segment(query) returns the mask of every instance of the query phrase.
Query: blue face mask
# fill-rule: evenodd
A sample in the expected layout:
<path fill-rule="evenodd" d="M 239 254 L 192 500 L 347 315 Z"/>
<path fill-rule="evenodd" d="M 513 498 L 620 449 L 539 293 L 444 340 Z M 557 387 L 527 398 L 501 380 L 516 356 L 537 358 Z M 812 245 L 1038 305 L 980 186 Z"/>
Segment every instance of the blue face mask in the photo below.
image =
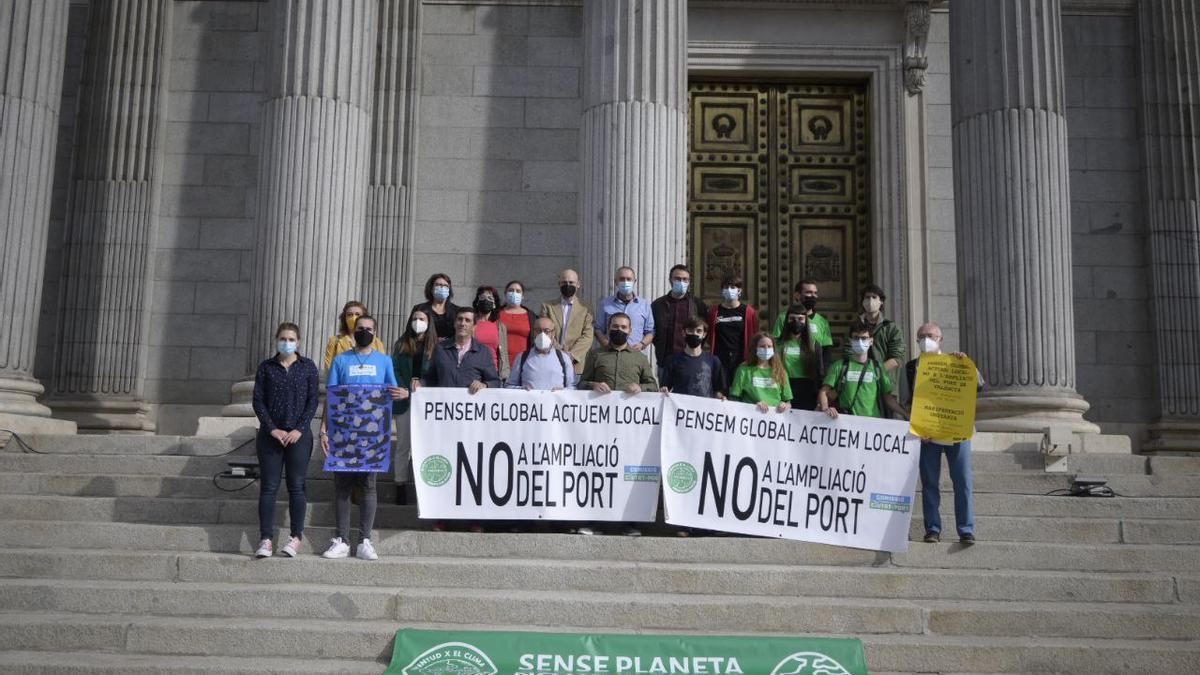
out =
<path fill-rule="evenodd" d="M 681 296 L 687 293 L 689 287 L 689 283 L 684 281 L 673 281 L 672 284 L 672 290 L 675 295 Z"/>
<path fill-rule="evenodd" d="M 731 302 L 740 298 L 740 290 L 735 287 L 727 287 L 722 289 L 722 297 L 727 301 Z"/>
<path fill-rule="evenodd" d="M 508 304 L 512 306 L 521 306 L 523 298 L 523 294 L 519 292 L 511 291 L 506 293 L 506 299 Z"/>
<path fill-rule="evenodd" d="M 758 358 L 763 361 L 769 361 L 774 355 L 774 349 L 769 347 L 765 347 L 763 348 L 757 348 L 756 353 Z"/>
<path fill-rule="evenodd" d="M 852 339 L 850 342 L 852 352 L 856 354 L 863 354 L 867 353 L 870 347 L 870 340 L 860 339 Z"/>
<path fill-rule="evenodd" d="M 450 290 L 448 287 L 440 286 L 435 286 L 433 289 L 432 294 L 434 298 L 439 301 L 444 301 L 448 299 L 450 295 Z"/>
<path fill-rule="evenodd" d="M 277 350 L 280 354 L 287 355 L 295 353 L 299 344 L 295 341 L 279 340 L 277 343 Z"/>
<path fill-rule="evenodd" d="M 619 293 L 626 295 L 632 294 L 635 287 L 635 283 L 631 281 L 620 281 L 616 283 L 616 287 Z"/>

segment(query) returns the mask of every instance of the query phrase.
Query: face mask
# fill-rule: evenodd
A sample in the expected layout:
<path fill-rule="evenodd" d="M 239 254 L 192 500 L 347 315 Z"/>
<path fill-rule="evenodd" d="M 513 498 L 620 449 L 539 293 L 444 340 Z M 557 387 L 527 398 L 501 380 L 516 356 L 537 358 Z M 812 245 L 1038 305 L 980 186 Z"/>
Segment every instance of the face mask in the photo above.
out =
<path fill-rule="evenodd" d="M 549 351 L 552 345 L 552 341 L 549 335 L 540 332 L 534 340 L 535 348 L 543 352 Z"/>
<path fill-rule="evenodd" d="M 495 308 L 495 303 L 490 299 L 481 299 L 476 301 L 475 306 L 481 313 L 490 314 Z"/>
<path fill-rule="evenodd" d="M 727 301 L 733 301 L 739 299 L 740 295 L 740 290 L 735 287 L 727 287 L 722 289 L 722 297 Z"/>
<path fill-rule="evenodd" d="M 359 329 L 354 332 L 354 338 L 356 345 L 360 348 L 365 348 L 373 344 L 374 336 L 371 332 L 364 329 Z"/>
<path fill-rule="evenodd" d="M 871 341 L 863 339 L 852 339 L 850 342 L 852 352 L 856 354 L 863 354 L 867 353 L 870 347 Z"/>
<path fill-rule="evenodd" d="M 862 305 L 865 311 L 872 314 L 878 312 L 882 305 L 882 301 L 877 298 L 867 298 L 862 301 Z"/>
<path fill-rule="evenodd" d="M 560 292 L 563 298 L 570 298 L 574 296 L 577 290 L 575 286 L 564 284 L 560 286 Z"/>
<path fill-rule="evenodd" d="M 686 345 L 690 348 L 694 348 L 698 347 L 702 344 L 703 340 L 703 336 L 692 334 L 685 334 L 685 341 Z"/>
<path fill-rule="evenodd" d="M 689 282 L 679 281 L 673 281 L 672 284 L 672 290 L 675 295 L 681 296 L 687 293 L 689 286 Z"/>
<path fill-rule="evenodd" d="M 511 291 L 506 293 L 506 299 L 508 304 L 512 306 L 520 306 L 523 298 L 523 294 L 519 292 Z"/>
<path fill-rule="evenodd" d="M 940 349 L 937 341 L 929 337 L 925 337 L 920 340 L 919 343 L 920 348 L 923 353 L 935 353 Z"/>
<path fill-rule="evenodd" d="M 813 297 L 804 297 L 801 303 L 806 309 L 810 311 L 814 309 L 817 304 L 817 298 Z"/>
<path fill-rule="evenodd" d="M 635 286 L 634 282 L 630 281 L 619 281 L 616 285 L 618 292 L 624 295 L 628 295 L 633 293 Z"/>
<path fill-rule="evenodd" d="M 424 334 L 428 327 L 428 323 L 423 320 L 415 320 L 411 323 L 411 327 L 414 334 L 420 335 Z"/>
<path fill-rule="evenodd" d="M 609 331 L 608 336 L 611 344 L 618 347 L 626 344 L 629 336 L 626 332 L 614 329 Z"/>
<path fill-rule="evenodd" d="M 348 331 L 351 335 L 355 330 L 356 324 L 358 319 L 358 315 L 349 315 L 345 317 L 345 323 Z"/>
<path fill-rule="evenodd" d="M 788 328 L 789 332 L 795 335 L 799 335 L 802 334 L 805 328 L 805 322 L 801 321 L 792 321 L 788 323 Z"/>
<path fill-rule="evenodd" d="M 277 343 L 277 351 L 281 354 L 288 355 L 296 352 L 298 343 L 294 341 L 279 340 Z"/>
<path fill-rule="evenodd" d="M 434 286 L 432 294 L 434 299 L 440 301 L 444 301 L 448 299 L 450 295 L 450 290 L 448 287 Z"/>
<path fill-rule="evenodd" d="M 762 361 L 769 361 L 774 355 L 774 349 L 769 347 L 761 347 L 756 350 L 757 357 Z"/>

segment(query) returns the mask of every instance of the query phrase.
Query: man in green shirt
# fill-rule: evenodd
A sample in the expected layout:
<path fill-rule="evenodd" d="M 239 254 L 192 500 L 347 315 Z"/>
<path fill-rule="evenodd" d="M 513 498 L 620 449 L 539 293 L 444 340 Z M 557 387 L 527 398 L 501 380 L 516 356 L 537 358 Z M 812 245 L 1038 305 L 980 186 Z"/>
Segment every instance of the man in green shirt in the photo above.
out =
<path fill-rule="evenodd" d="M 636 395 L 644 390 L 653 391 L 658 388 L 657 380 L 654 376 L 648 358 L 641 353 L 631 350 L 628 341 L 632 325 L 631 319 L 627 314 L 619 312 L 611 315 L 608 322 L 607 344 L 588 353 L 578 385 L 578 389 L 590 389 L 602 394 L 617 390 Z"/>
<path fill-rule="evenodd" d="M 851 325 L 849 345 L 851 355 L 831 367 L 818 394 L 817 408 L 836 420 L 839 410 L 850 414 L 880 418 L 884 417 L 884 408 L 905 419 L 910 415 L 895 398 L 893 385 L 887 371 L 871 356 L 872 336 L 870 327 L 861 322 Z M 837 408 L 830 405 L 830 393 L 837 397 Z"/>
<path fill-rule="evenodd" d="M 810 331 L 817 346 L 823 349 L 833 345 L 831 329 L 827 319 L 814 311 L 818 301 L 818 291 L 817 282 L 812 279 L 804 279 L 795 284 L 790 305 L 803 305 L 807 315 L 807 327 Z M 781 313 L 776 319 L 773 330 L 773 335 L 777 338 L 782 337 L 787 320 L 787 313 Z"/>

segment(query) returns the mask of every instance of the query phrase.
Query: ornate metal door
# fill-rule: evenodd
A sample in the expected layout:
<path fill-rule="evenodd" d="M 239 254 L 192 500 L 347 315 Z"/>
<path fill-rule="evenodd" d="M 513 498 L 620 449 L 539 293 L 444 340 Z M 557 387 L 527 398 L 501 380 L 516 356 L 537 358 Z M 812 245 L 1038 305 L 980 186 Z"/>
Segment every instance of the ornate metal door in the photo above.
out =
<path fill-rule="evenodd" d="M 697 293 L 708 302 L 719 302 L 721 279 L 727 274 L 737 274 L 746 281 L 746 300 L 757 307 L 765 323 L 786 309 L 794 284 L 805 277 L 817 280 L 821 296 L 819 310 L 834 323 L 844 327 L 856 315 L 858 290 L 869 282 L 871 272 L 868 134 L 865 84 L 764 84 L 692 82 L 690 89 L 691 115 L 689 169 L 689 252 Z"/>

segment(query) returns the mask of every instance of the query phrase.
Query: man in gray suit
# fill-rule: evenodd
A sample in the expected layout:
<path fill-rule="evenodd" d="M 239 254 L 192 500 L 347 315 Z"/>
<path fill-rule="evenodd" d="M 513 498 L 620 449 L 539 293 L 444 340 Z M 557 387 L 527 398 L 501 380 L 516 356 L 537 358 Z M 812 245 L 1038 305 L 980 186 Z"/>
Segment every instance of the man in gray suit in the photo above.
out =
<path fill-rule="evenodd" d="M 571 356 L 576 374 L 581 373 L 585 358 L 593 343 L 592 325 L 594 318 L 592 309 L 576 296 L 580 288 L 580 280 L 577 271 L 568 268 L 561 271 L 558 278 L 561 297 L 541 303 L 540 316 L 550 318 L 555 324 L 555 337 L 561 348 Z"/>

